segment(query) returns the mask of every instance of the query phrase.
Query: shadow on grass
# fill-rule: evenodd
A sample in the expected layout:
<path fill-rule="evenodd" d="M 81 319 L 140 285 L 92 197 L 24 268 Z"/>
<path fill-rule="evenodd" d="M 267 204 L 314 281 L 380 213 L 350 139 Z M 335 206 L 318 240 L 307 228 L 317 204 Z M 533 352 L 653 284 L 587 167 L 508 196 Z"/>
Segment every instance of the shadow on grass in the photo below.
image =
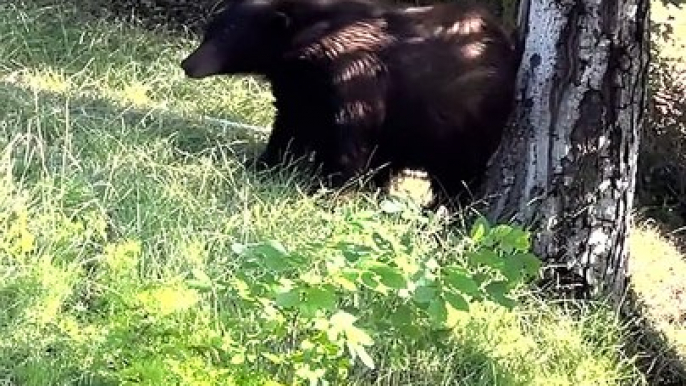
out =
<path fill-rule="evenodd" d="M 262 152 L 264 134 L 241 129 L 225 128 L 213 123 L 184 117 L 168 112 L 117 106 L 107 100 L 85 97 L 73 97 L 48 91 L 37 91 L 0 83 L 0 109 L 5 113 L 0 131 L 0 149 L 8 149 L 15 179 L 24 185 L 62 186 L 65 209 L 74 210 L 87 201 L 98 202 L 111 216 L 113 229 L 127 228 L 138 237 L 160 237 L 156 233 L 161 224 L 170 224 L 183 218 L 202 230 L 210 226 L 207 216 L 223 216 L 243 211 L 246 205 L 279 206 L 299 198 L 302 194 L 299 187 L 310 186 L 310 174 L 303 170 L 294 168 L 272 171 L 259 171 L 244 164 Z M 142 225 L 131 227 L 133 221 L 142 221 Z M 145 208 L 144 215 L 139 214 L 140 208 Z"/>
<path fill-rule="evenodd" d="M 630 349 L 629 354 L 638 355 L 637 366 L 645 375 L 649 385 L 660 386 L 681 386 L 686 385 L 686 366 L 680 354 L 674 347 L 669 338 L 665 336 L 664 332 L 657 330 L 655 325 L 642 315 L 647 309 L 645 305 L 638 303 L 640 311 L 633 311 L 636 320 L 630 327 L 631 335 L 627 337 L 625 345 Z M 637 299 L 636 295 L 632 293 L 631 298 Z"/>
<path fill-rule="evenodd" d="M 145 145 L 146 141 L 153 142 L 159 139 L 166 139 L 173 152 L 179 159 L 206 155 L 217 156 L 223 151 L 227 150 L 238 159 L 244 161 L 258 155 L 264 147 L 265 133 L 238 127 L 226 127 L 215 121 L 189 118 L 169 112 L 130 106 L 121 107 L 103 98 L 74 96 L 43 90 L 37 90 L 1 82 L 0 97 L 0 105 L 5 113 L 4 121 L 6 140 L 13 135 L 22 135 L 21 125 L 31 126 L 31 121 L 38 122 L 44 120 L 40 126 L 42 138 L 50 145 L 63 143 L 66 120 L 71 127 L 72 142 L 83 150 L 96 151 L 102 145 L 97 134 L 108 135 L 120 144 Z"/>

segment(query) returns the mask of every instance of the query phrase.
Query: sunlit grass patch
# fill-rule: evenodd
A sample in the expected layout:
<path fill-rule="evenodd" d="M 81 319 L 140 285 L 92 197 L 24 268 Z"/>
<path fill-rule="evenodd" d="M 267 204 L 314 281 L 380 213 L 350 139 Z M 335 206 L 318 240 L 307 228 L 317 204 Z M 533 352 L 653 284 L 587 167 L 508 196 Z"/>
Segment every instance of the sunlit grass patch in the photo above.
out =
<path fill-rule="evenodd" d="M 645 319 L 643 326 L 652 332 L 645 339 L 651 351 L 645 361 L 656 367 L 662 375 L 675 373 L 667 377 L 686 377 L 684 370 L 686 366 L 686 282 L 683 277 L 686 270 L 686 259 L 680 249 L 654 225 L 645 222 L 634 228 L 630 243 L 632 258 L 630 266 L 632 285 Z"/>
<path fill-rule="evenodd" d="M 178 63 L 192 49 L 194 42 L 190 39 L 169 39 L 162 29 L 158 35 L 138 30 L 123 23 L 108 24 L 106 20 L 94 20 L 80 17 L 77 10 L 65 6 L 36 7 L 30 3 L 13 2 L 0 4 L 0 35 L 4 36 L 0 51 L 0 80 L 38 90 L 54 92 L 68 92 L 73 96 L 95 96 L 107 99 L 118 105 L 162 109 L 178 114 L 207 115 L 219 118 L 232 118 L 259 125 L 269 125 L 273 112 L 268 86 L 251 78 L 219 78 L 197 81 L 185 79 Z"/>

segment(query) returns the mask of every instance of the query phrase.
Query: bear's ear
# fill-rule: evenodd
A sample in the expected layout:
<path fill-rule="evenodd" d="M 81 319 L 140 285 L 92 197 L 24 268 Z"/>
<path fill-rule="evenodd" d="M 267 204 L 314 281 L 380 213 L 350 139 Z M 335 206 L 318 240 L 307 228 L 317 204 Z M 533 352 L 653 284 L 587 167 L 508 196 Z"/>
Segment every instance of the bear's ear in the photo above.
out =
<path fill-rule="evenodd" d="M 280 30 L 284 30 L 288 29 L 291 25 L 292 21 L 290 16 L 284 12 L 282 11 L 276 11 L 273 18 L 273 24 L 276 28 Z"/>

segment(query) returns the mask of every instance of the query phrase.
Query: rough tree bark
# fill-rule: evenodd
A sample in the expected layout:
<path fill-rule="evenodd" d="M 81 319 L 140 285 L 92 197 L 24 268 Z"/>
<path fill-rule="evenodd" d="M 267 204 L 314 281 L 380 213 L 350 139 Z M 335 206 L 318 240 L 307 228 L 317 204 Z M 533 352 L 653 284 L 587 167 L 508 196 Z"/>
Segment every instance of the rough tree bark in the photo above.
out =
<path fill-rule="evenodd" d="M 580 297 L 600 295 L 622 296 L 626 288 L 628 253 L 626 239 L 629 231 L 634 192 L 639 134 L 645 120 L 647 71 L 649 58 L 648 41 L 649 0 L 522 0 L 520 7 L 520 30 L 525 46 L 519 74 L 515 113 L 498 152 L 493 157 L 485 190 L 492 221 L 515 221 L 534 230 L 534 250 L 545 262 L 544 280 L 553 280 L 558 291 Z"/>

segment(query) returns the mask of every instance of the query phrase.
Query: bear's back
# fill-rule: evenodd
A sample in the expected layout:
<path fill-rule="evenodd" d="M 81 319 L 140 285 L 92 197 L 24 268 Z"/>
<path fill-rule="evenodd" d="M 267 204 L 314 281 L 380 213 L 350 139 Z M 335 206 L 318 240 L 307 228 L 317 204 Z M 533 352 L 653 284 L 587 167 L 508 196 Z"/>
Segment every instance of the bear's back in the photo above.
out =
<path fill-rule="evenodd" d="M 344 111 L 346 119 L 359 118 L 355 123 L 372 138 L 381 160 L 389 160 L 397 167 L 422 167 L 443 177 L 447 185 L 454 185 L 457 180 L 470 179 L 481 172 L 489 156 L 496 147 L 513 102 L 514 80 L 518 64 L 512 39 L 493 17 L 481 8 L 450 5 L 401 9 L 388 8 L 356 0 L 353 7 L 345 0 L 330 0 L 327 6 L 308 16 L 305 8 L 301 8 L 300 20 L 308 20 L 306 27 L 295 36 L 287 62 L 292 68 L 274 89 L 275 96 L 297 113 L 294 118 L 315 141 L 334 141 L 330 131 L 320 129 L 335 125 L 342 109 L 349 105 L 350 111 Z"/>
<path fill-rule="evenodd" d="M 485 8 L 455 4 L 444 4 L 431 7 L 410 8 L 393 12 L 405 37 L 384 56 L 384 62 L 388 64 L 391 78 L 388 103 L 388 115 L 382 139 L 387 148 L 393 149 L 392 160 L 407 167 L 421 166 L 443 175 L 454 175 L 456 179 L 469 180 L 478 176 L 500 139 L 513 105 L 515 83 L 519 60 L 512 36 Z"/>

